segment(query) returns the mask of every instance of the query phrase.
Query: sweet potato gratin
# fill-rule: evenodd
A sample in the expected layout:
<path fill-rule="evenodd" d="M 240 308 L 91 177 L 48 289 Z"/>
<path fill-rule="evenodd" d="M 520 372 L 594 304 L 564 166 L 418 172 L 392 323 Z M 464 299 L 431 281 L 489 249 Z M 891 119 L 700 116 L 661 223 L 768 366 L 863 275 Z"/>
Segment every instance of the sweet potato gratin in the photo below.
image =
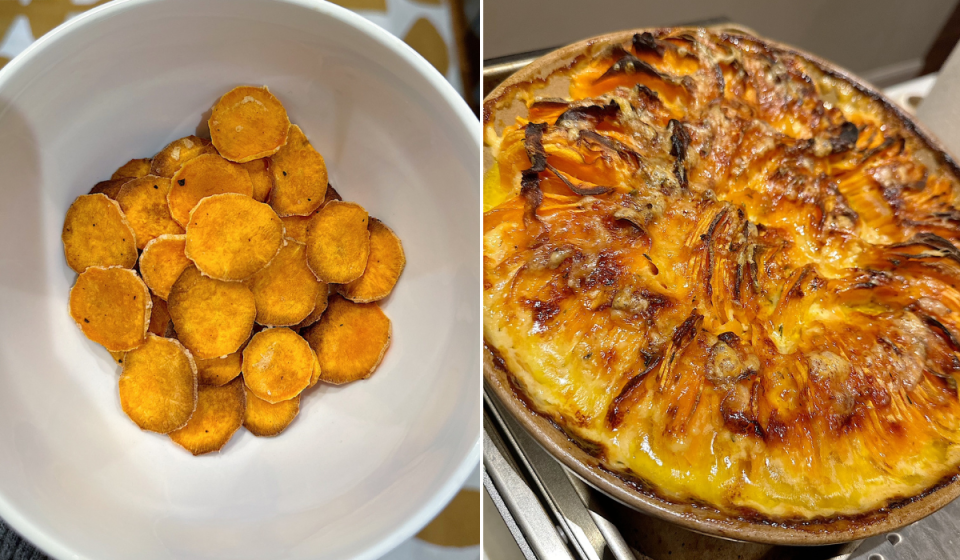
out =
<path fill-rule="evenodd" d="M 548 76 L 504 88 L 485 105 L 484 334 L 486 344 L 530 406 L 588 447 L 607 469 L 637 480 L 667 501 L 704 505 L 730 516 L 779 522 L 834 519 L 873 512 L 920 495 L 957 475 L 960 462 L 960 407 L 956 381 L 960 372 L 960 216 L 956 166 L 934 149 L 887 104 L 804 57 L 744 36 L 689 30 L 637 34 L 621 44 L 597 43 Z M 525 106 L 517 118 L 498 123 L 498 115 L 519 100 Z M 543 89 L 560 80 L 565 84 L 559 98 Z"/>

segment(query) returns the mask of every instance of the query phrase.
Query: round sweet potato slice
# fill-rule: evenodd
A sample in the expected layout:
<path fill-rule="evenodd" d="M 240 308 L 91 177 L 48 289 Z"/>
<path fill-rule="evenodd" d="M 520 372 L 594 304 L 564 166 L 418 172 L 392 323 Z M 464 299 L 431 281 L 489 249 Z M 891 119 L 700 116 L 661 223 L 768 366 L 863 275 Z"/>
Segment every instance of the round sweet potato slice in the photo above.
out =
<path fill-rule="evenodd" d="M 244 387 L 246 394 L 246 405 L 243 426 L 257 437 L 272 437 L 278 435 L 286 429 L 298 415 L 300 408 L 300 394 L 288 400 L 275 403 L 271 403 L 261 399 L 251 392 L 248 388 Z"/>
<path fill-rule="evenodd" d="M 149 174 L 151 166 L 151 159 L 147 158 L 142 158 L 130 160 L 115 171 L 111 177 L 111 180 L 126 178 L 139 178 Z"/>
<path fill-rule="evenodd" d="M 122 179 L 117 179 L 98 182 L 91 189 L 88 194 L 104 194 L 115 201 L 123 184 L 130 180 L 130 178 L 120 178 Z"/>
<path fill-rule="evenodd" d="M 77 273 L 81 273 L 90 266 L 132 268 L 137 260 L 137 245 L 135 233 L 122 211 L 118 203 L 104 194 L 80 195 L 68 209 L 64 222 L 62 237 L 67 264 Z"/>
<path fill-rule="evenodd" d="M 361 277 L 349 283 L 338 286 L 338 292 L 346 298 L 357 303 L 367 303 L 385 298 L 392 290 L 399 278 L 405 265 L 405 255 L 400 240 L 391 229 L 375 218 L 371 218 L 369 223 L 370 239 L 370 252 L 365 271 Z"/>
<path fill-rule="evenodd" d="M 337 296 L 330 298 L 329 307 L 317 323 L 305 331 L 304 336 L 316 352 L 320 363 L 320 379 L 333 384 L 342 384 L 367 378 L 376 370 L 389 346 L 391 337 L 391 323 L 376 303 L 357 304 Z"/>
<path fill-rule="evenodd" d="M 283 244 L 283 223 L 269 206 L 258 202 L 247 196 L 231 193 L 211 196 L 200 201 L 191 213 L 191 217 L 186 229 L 185 253 L 203 273 L 213 278 L 228 281 L 243 281 L 262 269 L 276 257 Z"/>
<path fill-rule="evenodd" d="M 237 193 L 251 197 L 253 192 L 253 186 L 248 173 L 242 166 L 230 162 L 216 154 L 203 154 L 185 163 L 173 176 L 168 197 L 169 210 L 173 218 L 186 228 L 191 210 L 205 197 L 226 193 Z"/>
<path fill-rule="evenodd" d="M 199 386 L 196 409 L 187 424 L 178 430 L 172 432 L 168 435 L 173 441 L 196 456 L 221 450 L 243 423 L 245 406 L 245 394 L 241 380 L 239 378 L 222 386 Z"/>
<path fill-rule="evenodd" d="M 242 283 L 221 281 L 204 276 L 195 266 L 186 268 L 171 289 L 167 302 L 170 315 L 178 338 L 193 354 L 196 359 L 216 358 L 236 352 L 250 336 L 256 314 L 255 300 L 251 291 Z"/>
<path fill-rule="evenodd" d="M 91 267 L 79 275 L 70 293 L 70 314 L 87 338 L 102 345 L 108 350 L 114 352 L 125 352 L 138 347 L 144 342 L 151 318 L 152 302 L 149 291 L 135 271 L 119 267 Z"/>
<path fill-rule="evenodd" d="M 270 204 L 280 216 L 298 215 L 308 216 L 323 204 L 328 182 L 327 171 L 323 157 L 315 150 L 297 125 L 291 125 L 286 145 L 271 157 L 270 172 L 273 178 L 273 188 L 270 194 Z"/>
<path fill-rule="evenodd" d="M 295 327 L 297 330 L 305 328 L 317 322 L 327 308 L 330 289 L 330 285 L 321 282 L 321 287 L 318 293 L 314 308 L 312 312 Z"/>
<path fill-rule="evenodd" d="M 171 179 L 183 164 L 203 154 L 216 154 L 215 148 L 209 140 L 191 135 L 172 142 L 152 158 L 150 168 L 150 174 Z"/>
<path fill-rule="evenodd" d="M 161 235 L 168 234 L 184 234 L 184 229 L 171 216 L 167 202 L 167 195 L 170 189 L 170 179 L 151 175 L 130 180 L 124 184 L 117 195 L 116 199 L 134 231 L 136 235 L 137 247 L 142 250 L 147 243 Z"/>
<path fill-rule="evenodd" d="M 171 321 L 166 302 L 155 294 L 151 294 L 152 308 L 151 307 L 150 323 L 147 331 L 161 337 L 166 336 Z"/>
<path fill-rule="evenodd" d="M 275 403 L 293 398 L 309 386 L 315 370 L 317 358 L 307 341 L 290 329 L 281 327 L 265 329 L 253 336 L 243 352 L 243 378 L 246 385 L 256 396 L 270 403 Z"/>
<path fill-rule="evenodd" d="M 267 202 L 273 186 L 273 180 L 268 168 L 269 166 L 269 158 L 257 159 L 241 164 L 248 172 L 253 186 L 253 190 L 252 197 L 259 202 Z"/>
<path fill-rule="evenodd" d="M 121 407 L 131 420 L 143 430 L 166 434 L 185 426 L 194 413 L 198 398 L 197 368 L 190 352 L 176 340 L 148 334 L 144 344 L 132 351 L 126 353 L 119 382 L 119 392 Z"/>
<path fill-rule="evenodd" d="M 197 359 L 198 375 L 200 384 L 205 385 L 221 386 L 231 381 L 241 374 L 242 366 L 242 352 L 238 351 L 219 358 L 205 359 Z"/>
<path fill-rule="evenodd" d="M 370 233 L 368 229 L 368 214 L 360 205 L 348 202 L 332 201 L 323 207 L 314 218 L 307 231 L 307 258 L 309 267 L 320 280 L 329 283 L 348 283 L 360 277 L 365 270 L 370 250 Z"/>
<path fill-rule="evenodd" d="M 240 86 L 223 95 L 213 108 L 208 123 L 213 144 L 222 156 L 234 162 L 242 163 L 272 155 L 286 143 L 290 123 L 285 109 L 279 100 L 266 87 Z"/>
<path fill-rule="evenodd" d="M 286 239 L 279 253 L 269 264 L 250 278 L 247 282 L 256 299 L 257 309 L 257 323 L 267 326 L 285 326 L 296 325 L 310 315 L 314 308 L 320 291 L 325 285 L 318 281 L 306 263 L 305 245 L 291 239 Z"/>
<path fill-rule="evenodd" d="M 193 263 L 185 255 L 186 235 L 163 234 L 150 241 L 144 248 L 140 258 L 139 267 L 143 280 L 154 294 L 163 299 L 167 298 L 172 286 L 184 269 Z"/>

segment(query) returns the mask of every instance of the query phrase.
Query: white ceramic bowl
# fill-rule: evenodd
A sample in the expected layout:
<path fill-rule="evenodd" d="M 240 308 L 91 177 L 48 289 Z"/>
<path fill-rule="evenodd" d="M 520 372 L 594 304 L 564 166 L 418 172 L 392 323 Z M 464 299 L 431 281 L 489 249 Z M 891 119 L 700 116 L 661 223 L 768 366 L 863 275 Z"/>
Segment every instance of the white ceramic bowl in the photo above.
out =
<path fill-rule="evenodd" d="M 0 71 L 0 518 L 54 557 L 77 559 L 254 559 L 375 558 L 419 530 L 450 499 L 479 460 L 481 367 L 480 328 L 480 125 L 445 80 L 410 48 L 360 17 L 331 4 L 301 0 L 127 0 L 91 10 L 50 33 Z M 384 307 L 393 324 L 393 344 L 373 378 L 342 387 L 322 386 L 304 398 L 300 416 L 281 437 L 260 439 L 241 429 L 220 454 L 195 458 L 162 436 L 140 431 L 119 409 L 116 368 L 103 348 L 86 340 L 67 315 L 67 296 L 76 275 L 65 265 L 60 240 L 63 217 L 71 201 L 132 157 L 149 157 L 171 140 L 195 132 L 220 94 L 239 84 L 267 84 L 326 159 L 333 184 L 346 199 L 358 202 L 393 228 L 404 242 L 408 263 L 401 280 Z"/>

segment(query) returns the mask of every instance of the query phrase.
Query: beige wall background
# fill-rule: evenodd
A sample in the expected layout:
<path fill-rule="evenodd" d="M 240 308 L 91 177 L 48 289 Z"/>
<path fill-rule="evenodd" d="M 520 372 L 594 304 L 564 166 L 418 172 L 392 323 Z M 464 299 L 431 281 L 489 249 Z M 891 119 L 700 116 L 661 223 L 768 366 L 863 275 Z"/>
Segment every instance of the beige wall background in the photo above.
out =
<path fill-rule="evenodd" d="M 924 56 L 953 9 L 956 0 L 779 0 L 767 1 L 725 0 L 644 1 L 628 0 L 483 0 L 483 58 L 487 59 L 535 50 L 559 46 L 602 33 L 630 28 L 678 25 L 719 18 L 746 25 L 761 35 L 802 48 L 845 67 L 880 86 L 889 85 L 917 75 L 922 66 Z"/>

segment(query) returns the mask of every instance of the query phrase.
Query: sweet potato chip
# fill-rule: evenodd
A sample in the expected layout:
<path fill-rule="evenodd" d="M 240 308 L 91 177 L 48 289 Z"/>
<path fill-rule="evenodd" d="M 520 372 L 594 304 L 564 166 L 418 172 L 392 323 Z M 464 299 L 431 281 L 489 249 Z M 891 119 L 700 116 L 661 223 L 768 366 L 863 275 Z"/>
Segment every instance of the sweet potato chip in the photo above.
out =
<path fill-rule="evenodd" d="M 173 141 L 151 159 L 150 174 L 171 179 L 183 164 L 203 154 L 216 154 L 215 149 L 209 140 L 192 135 Z"/>
<path fill-rule="evenodd" d="M 273 179 L 268 169 L 270 158 L 257 159 L 241 164 L 248 172 L 253 186 L 252 198 L 260 202 L 267 202 L 273 186 Z"/>
<path fill-rule="evenodd" d="M 241 380 L 238 378 L 224 386 L 199 386 L 196 409 L 189 421 L 184 427 L 169 434 L 170 439 L 196 456 L 221 450 L 243 423 L 245 404 L 245 394 Z"/>
<path fill-rule="evenodd" d="M 246 279 L 262 269 L 276 257 L 283 244 L 283 223 L 268 205 L 256 201 L 248 196 L 229 193 L 207 197 L 200 201 L 191 213 L 186 230 L 185 253 L 203 273 L 213 278 L 228 281 L 238 281 Z"/>
<path fill-rule="evenodd" d="M 314 310 L 319 292 L 324 285 L 318 281 L 306 264 L 305 245 L 291 239 L 286 239 L 279 253 L 269 264 L 250 278 L 247 282 L 255 297 L 257 308 L 257 323 L 268 326 L 286 326 L 295 325 L 306 318 Z"/>
<path fill-rule="evenodd" d="M 327 186 L 327 171 L 323 157 L 315 150 L 297 125 L 291 125 L 286 145 L 271 157 L 270 172 L 273 178 L 273 189 L 270 195 L 270 204 L 280 216 L 298 215 L 305 216 L 310 215 L 323 204 Z"/>
<path fill-rule="evenodd" d="M 215 358 L 236 352 L 250 336 L 256 314 L 255 300 L 251 291 L 242 283 L 221 281 L 203 276 L 196 267 L 190 266 L 184 270 L 171 289 L 167 302 L 170 315 L 179 340 L 199 359 Z"/>
<path fill-rule="evenodd" d="M 238 351 L 222 357 L 209 359 L 198 359 L 197 362 L 199 381 L 201 385 L 208 385 L 221 386 L 231 381 L 241 373 L 242 367 L 242 351 Z"/>
<path fill-rule="evenodd" d="M 134 423 L 144 430 L 165 434 L 184 427 L 194 413 L 198 399 L 197 367 L 189 351 L 179 341 L 148 334 L 144 344 L 126 354 L 119 382 L 119 392 L 121 407 Z"/>
<path fill-rule="evenodd" d="M 111 177 L 111 180 L 126 178 L 139 178 L 150 174 L 151 162 L 150 158 L 143 158 L 141 159 L 132 159 L 115 171 Z"/>
<path fill-rule="evenodd" d="M 71 315 L 87 338 L 102 345 L 112 352 L 129 351 L 141 345 L 145 338 L 150 321 L 152 303 L 148 289 L 134 271 L 118 267 L 91 267 L 79 275 L 70 293 L 70 309 Z"/>
<path fill-rule="evenodd" d="M 308 388 L 312 388 L 314 386 L 319 382 L 320 378 L 321 369 L 319 363 L 319 359 L 315 365 L 310 381 Z"/>
<path fill-rule="evenodd" d="M 319 321 L 305 332 L 304 336 L 316 352 L 320 363 L 320 379 L 333 384 L 342 384 L 369 377 L 380 363 L 390 343 L 391 335 L 391 322 L 375 303 L 357 304 L 335 295 L 330 300 L 328 308 Z"/>
<path fill-rule="evenodd" d="M 122 187 L 116 199 L 135 233 L 138 248 L 144 248 L 148 242 L 161 235 L 168 234 L 181 234 L 185 231 L 171 216 L 167 202 L 167 195 L 170 189 L 170 179 L 151 175 L 127 181 Z"/>
<path fill-rule="evenodd" d="M 147 331 L 161 337 L 166 336 L 171 320 L 167 307 L 166 301 L 154 294 L 151 294 L 152 306 L 149 326 Z"/>
<path fill-rule="evenodd" d="M 205 197 L 226 193 L 237 193 L 252 197 L 253 186 L 248 173 L 242 166 L 228 161 L 216 154 L 203 154 L 185 163 L 173 176 L 168 197 L 170 213 L 176 221 L 185 227 L 189 220 L 190 211 Z"/>
<path fill-rule="evenodd" d="M 103 194 L 115 200 L 123 184 L 130 180 L 129 178 L 123 178 L 119 179 L 98 182 L 89 192 L 88 194 Z"/>
<path fill-rule="evenodd" d="M 264 87 L 240 86 L 223 95 L 213 108 L 208 123 L 213 144 L 222 156 L 229 160 L 241 163 L 273 155 L 286 143 L 289 125 L 289 121 L 286 111 L 280 101 Z"/>
<path fill-rule="evenodd" d="M 361 277 L 349 283 L 338 286 L 338 292 L 346 298 L 357 303 L 367 303 L 385 298 L 392 290 L 399 278 L 405 265 L 405 258 L 401 242 L 391 229 L 375 218 L 371 218 L 369 223 L 370 239 L 370 252 L 365 271 Z"/>
<path fill-rule="evenodd" d="M 103 194 L 80 195 L 68 209 L 63 226 L 62 239 L 67 264 L 75 271 L 79 273 L 92 266 L 106 267 L 117 266 L 131 269 L 137 261 L 137 246 L 135 233 L 122 211 L 118 203 Z"/>
<path fill-rule="evenodd" d="M 370 236 L 367 213 L 360 205 L 348 202 L 332 201 L 322 208 L 308 227 L 307 238 L 307 258 L 309 267 L 321 281 L 332 283 L 347 283 L 359 278 L 363 273 L 366 266 L 370 250 Z"/>
<path fill-rule="evenodd" d="M 293 398 L 298 395 L 309 385 L 315 370 L 317 358 L 307 341 L 289 328 L 268 328 L 254 335 L 243 352 L 243 378 L 246 385 L 256 396 L 270 403 L 275 403 Z"/>
<path fill-rule="evenodd" d="M 278 435 L 290 425 L 299 413 L 300 405 L 300 394 L 288 400 L 275 403 L 270 403 L 258 397 L 245 387 L 246 395 L 246 407 L 243 425 L 249 431 L 259 437 L 270 437 Z"/>
<path fill-rule="evenodd" d="M 187 266 L 191 266 L 191 261 L 185 256 L 185 249 L 186 235 L 178 235 L 164 234 L 150 241 L 144 248 L 140 258 L 139 267 L 143 280 L 154 294 L 161 298 L 166 299 L 173 284 Z"/>
<path fill-rule="evenodd" d="M 330 289 L 330 285 L 322 282 L 320 282 L 321 287 L 317 295 L 316 304 L 315 302 L 314 310 L 294 328 L 299 330 L 307 327 L 317 322 L 327 308 Z"/>
<path fill-rule="evenodd" d="M 306 234 L 308 226 L 313 216 L 291 216 L 281 217 L 284 227 L 284 236 L 301 243 L 306 243 Z"/>

